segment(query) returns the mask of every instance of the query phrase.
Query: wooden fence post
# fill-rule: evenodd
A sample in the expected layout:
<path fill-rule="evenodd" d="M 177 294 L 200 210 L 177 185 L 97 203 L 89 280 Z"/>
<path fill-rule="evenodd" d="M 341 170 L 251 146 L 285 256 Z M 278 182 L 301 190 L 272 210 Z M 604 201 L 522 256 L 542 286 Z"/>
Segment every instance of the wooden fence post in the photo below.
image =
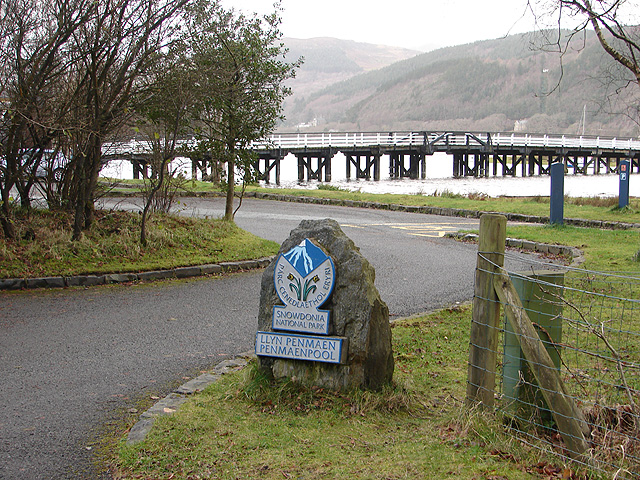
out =
<path fill-rule="evenodd" d="M 506 237 L 506 216 L 494 214 L 483 214 L 480 219 L 480 225 L 477 262 L 476 268 L 469 356 L 467 392 L 466 397 L 467 405 L 472 406 L 479 403 L 486 407 L 492 408 L 494 402 L 497 350 L 500 316 L 500 305 L 493 284 L 493 275 L 504 263 L 504 256 Z"/>

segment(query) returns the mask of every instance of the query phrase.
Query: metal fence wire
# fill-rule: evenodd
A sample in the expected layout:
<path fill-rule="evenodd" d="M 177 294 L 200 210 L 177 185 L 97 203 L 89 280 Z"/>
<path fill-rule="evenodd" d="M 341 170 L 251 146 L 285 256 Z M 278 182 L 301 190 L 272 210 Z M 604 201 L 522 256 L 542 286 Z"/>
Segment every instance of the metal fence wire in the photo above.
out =
<path fill-rule="evenodd" d="M 505 265 L 517 264 L 517 269 L 506 270 L 522 305 L 511 305 L 519 311 L 525 311 L 552 363 L 539 364 L 523 352 L 523 342 L 529 341 L 506 314 L 510 305 L 501 302 L 503 320 L 499 324 L 496 364 L 495 407 L 504 418 L 509 432 L 521 442 L 562 457 L 563 461 L 578 462 L 588 469 L 598 471 L 615 478 L 640 478 L 640 274 L 596 272 L 541 262 L 533 258 L 523 265 L 523 257 L 505 253 Z M 575 405 L 575 419 L 583 436 L 584 451 L 572 451 L 573 442 L 568 441 L 566 428 L 558 426 L 566 413 L 556 405 L 553 394 L 559 393 Z M 547 384 L 537 380 L 548 373 L 544 370 L 555 369 L 554 378 L 560 378 L 559 392 L 546 392 L 540 385 Z M 494 269 L 485 273 L 497 275 L 498 266 Z M 478 254 L 486 260 L 493 255 Z"/>

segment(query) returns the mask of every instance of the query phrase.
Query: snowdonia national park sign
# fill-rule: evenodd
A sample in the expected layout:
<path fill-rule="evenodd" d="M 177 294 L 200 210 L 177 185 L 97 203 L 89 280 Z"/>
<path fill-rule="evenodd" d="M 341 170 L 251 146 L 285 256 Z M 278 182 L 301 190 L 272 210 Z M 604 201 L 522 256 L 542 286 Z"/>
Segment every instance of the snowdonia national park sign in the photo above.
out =
<path fill-rule="evenodd" d="M 340 337 L 320 337 L 311 335 L 329 335 L 330 312 L 319 308 L 329 299 L 335 283 L 335 268 L 332 259 L 317 245 L 311 240 L 307 238 L 294 248 L 278 256 L 274 271 L 273 280 L 276 292 L 283 305 L 274 305 L 271 326 L 273 332 L 257 332 L 256 341 L 256 355 L 333 363 L 344 363 L 347 352 L 347 339 Z M 281 333 L 279 331 L 303 334 Z"/>
<path fill-rule="evenodd" d="M 302 243 L 286 253 L 279 255 L 274 273 L 274 280 L 277 295 L 285 306 L 273 306 L 273 329 L 327 335 L 329 328 L 329 312 L 318 309 L 328 298 L 333 290 L 335 275 L 335 270 L 332 260 L 317 246 L 310 239 L 305 239 Z"/>
<path fill-rule="evenodd" d="M 259 367 L 265 375 L 274 379 L 284 379 L 305 385 L 338 390 L 350 390 L 356 388 L 378 389 L 391 382 L 394 368 L 388 308 L 381 298 L 375 286 L 375 271 L 351 239 L 346 236 L 337 221 L 330 219 L 301 220 L 281 245 L 278 255 L 262 273 L 255 350 Z"/>

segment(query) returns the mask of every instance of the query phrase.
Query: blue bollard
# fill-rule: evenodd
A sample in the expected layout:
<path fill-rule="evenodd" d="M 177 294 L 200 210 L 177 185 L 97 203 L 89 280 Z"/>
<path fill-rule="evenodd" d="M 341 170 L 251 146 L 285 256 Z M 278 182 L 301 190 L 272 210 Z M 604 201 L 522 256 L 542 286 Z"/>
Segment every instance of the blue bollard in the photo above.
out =
<path fill-rule="evenodd" d="M 619 165 L 619 208 L 621 209 L 629 205 L 629 188 L 630 166 L 630 162 L 627 160 L 622 160 Z"/>
<path fill-rule="evenodd" d="M 563 225 L 564 189 L 564 163 L 560 162 L 558 163 L 553 163 L 550 167 L 551 184 L 550 205 L 550 223 L 553 224 Z"/>

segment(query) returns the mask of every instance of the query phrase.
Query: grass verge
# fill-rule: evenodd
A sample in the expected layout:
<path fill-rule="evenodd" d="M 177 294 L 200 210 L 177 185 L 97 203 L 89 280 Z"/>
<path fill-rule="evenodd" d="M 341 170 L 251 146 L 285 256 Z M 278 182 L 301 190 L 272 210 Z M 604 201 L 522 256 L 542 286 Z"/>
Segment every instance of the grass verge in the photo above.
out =
<path fill-rule="evenodd" d="M 135 446 L 120 445 L 114 467 L 117 479 L 189 479 L 202 478 L 235 479 L 257 478 L 264 479 L 300 478 L 371 479 L 475 478 L 512 480 L 534 478 L 540 463 L 539 453 L 528 450 L 496 427 L 495 421 L 487 422 L 477 414 L 462 414 L 465 386 L 470 307 L 464 306 L 394 323 L 393 336 L 396 365 L 393 385 L 380 392 L 358 392 L 343 393 L 316 388 L 306 388 L 289 383 L 270 383 L 255 366 L 227 376 L 190 400 L 172 416 L 159 419 L 145 441 Z"/>
<path fill-rule="evenodd" d="M 547 244 L 558 244 L 576 247 L 584 252 L 585 263 L 580 267 L 591 270 L 608 272 L 612 271 L 623 272 L 638 271 L 639 266 L 636 254 L 640 248 L 640 230 L 636 229 L 626 230 L 606 230 L 566 226 L 507 225 L 507 237 L 524 239 Z"/>
<path fill-rule="evenodd" d="M 514 213 L 537 216 L 549 216 L 550 206 L 548 197 L 491 197 L 475 194 L 463 195 L 441 192 L 429 195 L 385 194 L 374 194 L 354 192 L 331 188 L 324 188 L 313 190 L 283 189 L 271 189 L 255 187 L 254 191 L 309 197 L 343 200 L 349 200 L 413 206 L 429 206 L 491 212 Z M 565 218 L 573 218 L 619 222 L 640 223 L 640 199 L 631 199 L 629 208 L 618 209 L 618 198 L 578 197 L 565 197 L 564 214 Z"/>
<path fill-rule="evenodd" d="M 8 240 L 4 238 L 0 241 L 0 278 L 21 278 L 85 274 L 118 273 L 168 269 L 183 266 L 259 258 L 276 254 L 279 247 L 276 243 L 259 238 L 239 228 L 235 224 L 220 220 L 200 219 L 158 214 L 152 215 L 148 222 L 148 245 L 145 249 L 139 243 L 140 219 L 139 214 L 119 211 L 96 211 L 96 220 L 80 241 L 71 241 L 72 218 L 68 213 L 45 210 L 33 210 L 28 212 L 18 211 L 15 220 L 17 240 Z"/>
<path fill-rule="evenodd" d="M 373 194 L 347 190 L 328 184 L 322 184 L 318 189 L 290 189 L 249 186 L 246 192 L 258 192 L 338 200 L 348 200 L 412 206 L 424 206 L 510 213 L 539 216 L 549 216 L 550 208 L 548 196 L 525 197 L 491 197 L 481 194 L 474 193 L 467 195 L 455 194 L 445 190 L 431 194 Z M 594 197 L 565 197 L 564 216 L 568 218 L 634 223 L 640 223 L 640 199 L 634 198 L 630 199 L 630 207 L 621 210 L 617 207 L 618 201 L 617 197 L 606 198 Z M 220 191 L 219 187 L 209 182 L 186 182 L 182 193 L 187 195 L 212 193 Z M 125 185 L 129 188 L 113 187 L 112 194 L 130 193 L 143 181 L 139 180 L 119 180 L 116 185 Z"/>

